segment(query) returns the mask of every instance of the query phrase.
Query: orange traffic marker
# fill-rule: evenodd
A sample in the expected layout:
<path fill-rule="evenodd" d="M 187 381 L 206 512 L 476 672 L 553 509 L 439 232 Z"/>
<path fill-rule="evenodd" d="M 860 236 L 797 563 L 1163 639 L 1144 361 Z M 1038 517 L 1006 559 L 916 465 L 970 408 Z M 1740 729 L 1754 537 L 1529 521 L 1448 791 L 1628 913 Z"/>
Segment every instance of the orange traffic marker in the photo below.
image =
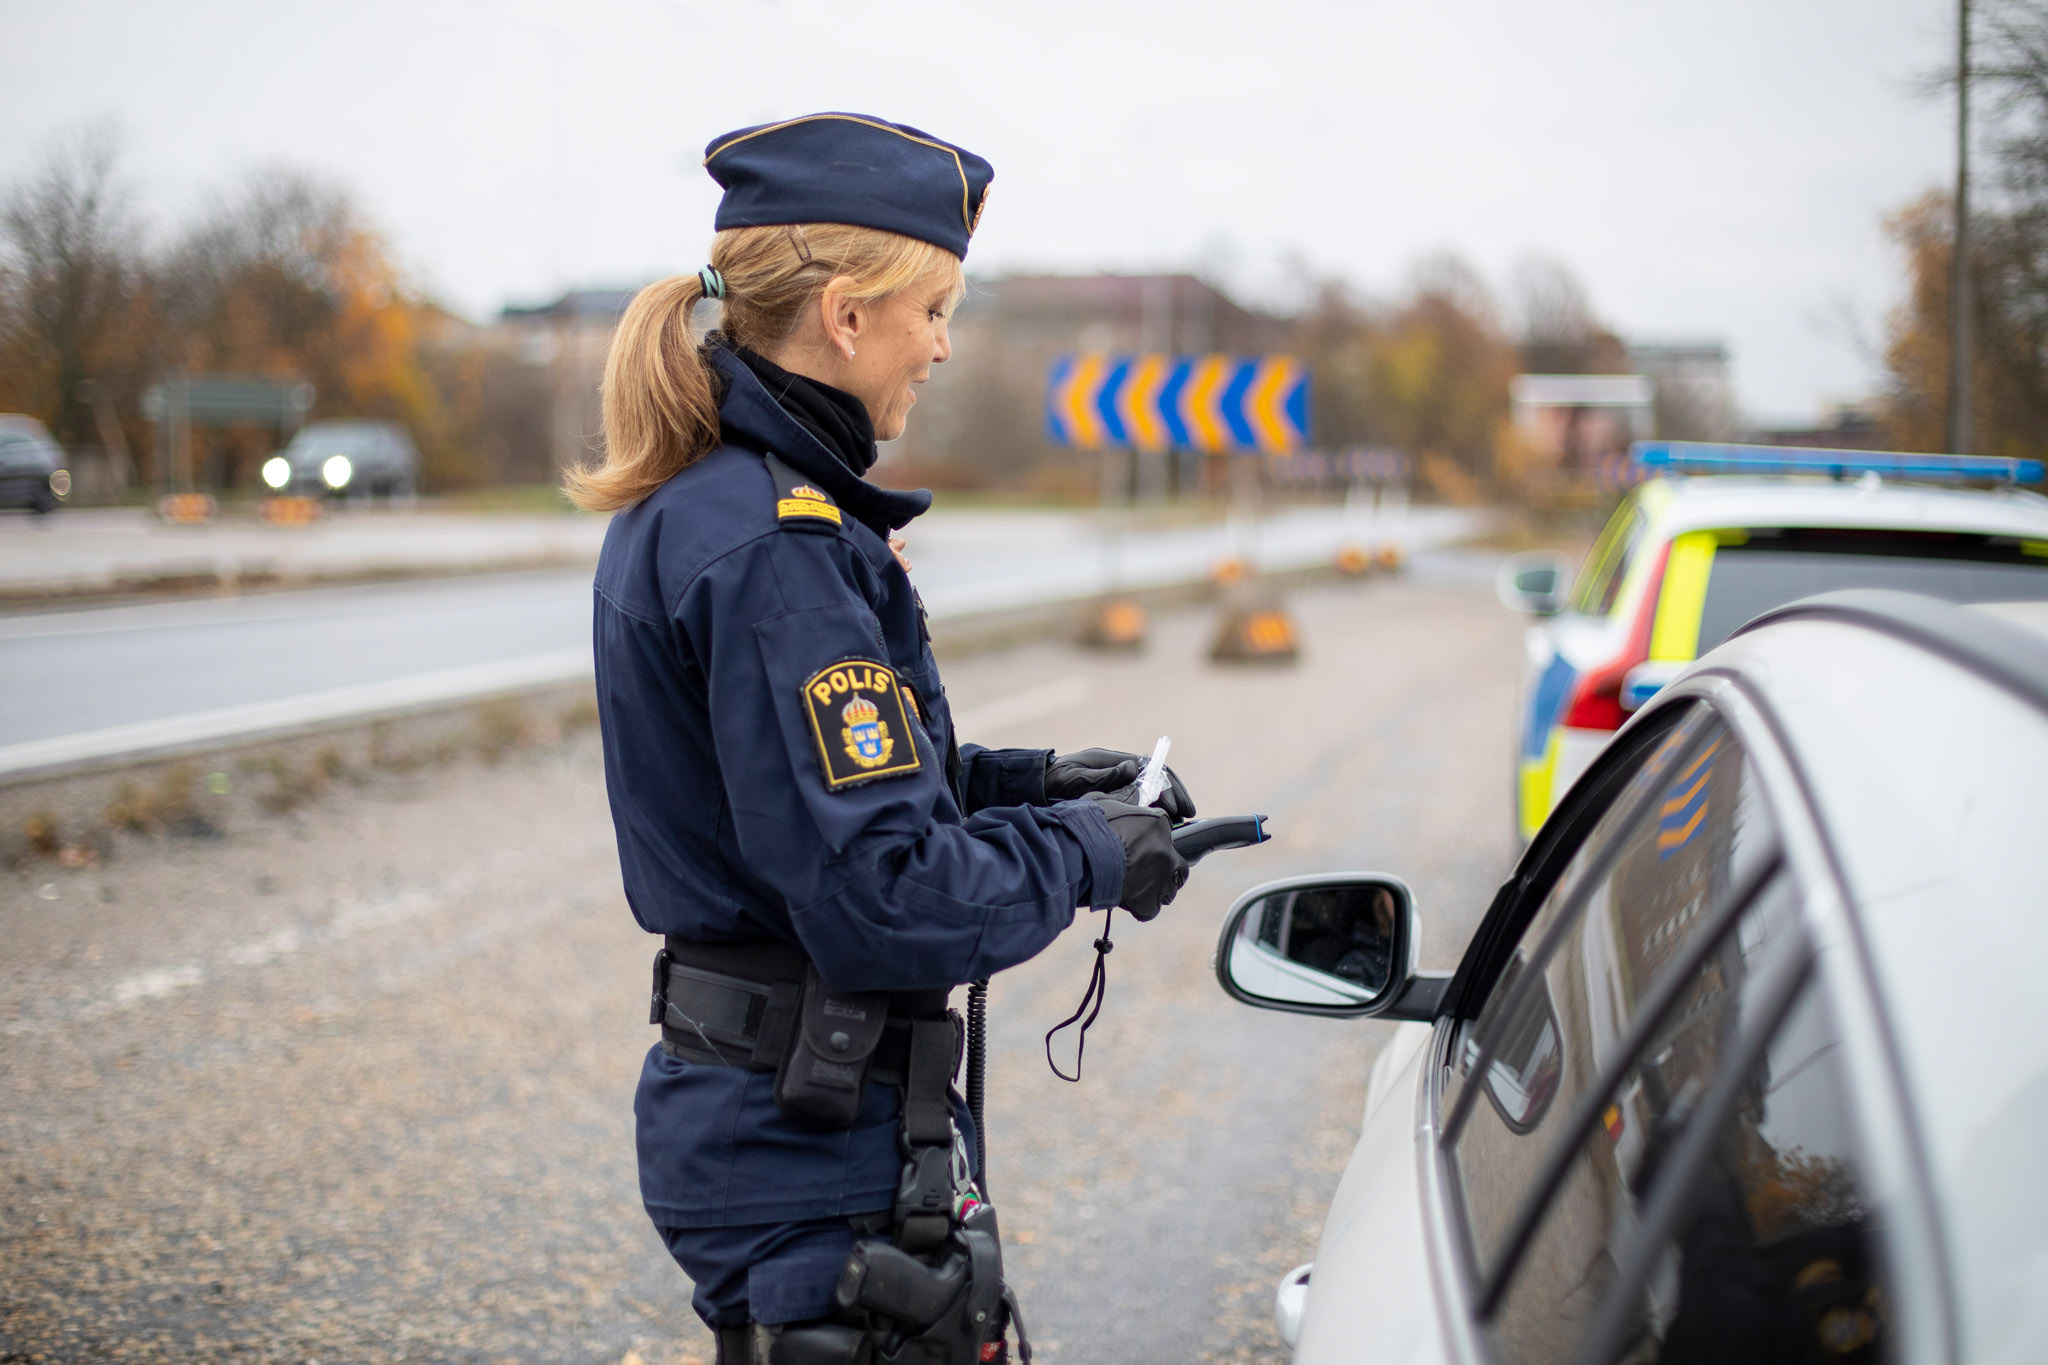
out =
<path fill-rule="evenodd" d="M 159 499 L 156 508 L 160 519 L 176 524 L 201 524 L 213 519 L 218 510 L 215 500 L 209 495 L 201 493 L 180 493 L 167 495 Z"/>
<path fill-rule="evenodd" d="M 1219 585 L 1227 587 L 1243 582 L 1248 576 L 1249 568 L 1245 560 L 1236 556 L 1227 556 L 1216 561 L 1211 570 L 1211 580 Z"/>
<path fill-rule="evenodd" d="M 1137 649 L 1144 644 L 1147 632 L 1147 618 L 1142 608 L 1135 601 L 1125 598 L 1111 598 L 1099 603 L 1090 613 L 1082 628 L 1081 639 L 1083 644 L 1099 648 L 1118 649 Z"/>
<path fill-rule="evenodd" d="M 1369 572 L 1373 565 L 1373 560 L 1366 550 L 1355 544 L 1347 543 L 1339 549 L 1334 565 L 1342 575 L 1354 577 L 1361 576 Z"/>
<path fill-rule="evenodd" d="M 1217 662 L 1253 662 L 1292 663 L 1299 658 L 1299 643 L 1292 617 L 1275 603 L 1257 606 L 1243 606 L 1226 609 L 1209 657 Z"/>
<path fill-rule="evenodd" d="M 322 513 L 319 500 L 301 496 L 276 496 L 264 500 L 259 506 L 259 518 L 270 525 L 308 526 L 318 520 Z"/>
<path fill-rule="evenodd" d="M 1376 556 L 1379 567 L 1386 572 L 1398 572 L 1405 564 L 1405 552 L 1399 544 L 1387 543 L 1378 548 Z"/>

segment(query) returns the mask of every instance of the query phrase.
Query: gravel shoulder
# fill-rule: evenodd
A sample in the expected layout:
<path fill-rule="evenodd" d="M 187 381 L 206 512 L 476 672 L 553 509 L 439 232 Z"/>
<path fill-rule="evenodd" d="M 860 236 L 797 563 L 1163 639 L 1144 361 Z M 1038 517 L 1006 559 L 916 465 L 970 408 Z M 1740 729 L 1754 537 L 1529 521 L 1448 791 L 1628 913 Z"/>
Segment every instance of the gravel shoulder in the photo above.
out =
<path fill-rule="evenodd" d="M 206 837 L 120 835 L 95 867 L 25 860 L 0 885 L 0 1316 L 0 1360 L 684 1362 L 711 1358 L 682 1280 L 637 1207 L 629 1100 L 643 1050 L 647 942 L 622 905 L 595 735 L 584 731 L 500 755 L 407 772 L 357 771 L 292 811 Z M 1280 1361 L 1269 1309 L 1278 1275 L 1308 1256 L 1355 1133 L 1365 1073 L 1387 1029 L 1251 1011 L 1222 997 L 1207 964 L 1223 911 L 1246 885 L 1301 870 L 1378 867 L 1408 876 L 1424 909 L 1426 962 L 1448 967 L 1509 861 L 1507 771 L 1516 628 L 1482 583 L 1413 581 L 1322 587 L 1293 598 L 1308 653 L 1296 669 L 1221 669 L 1203 662 L 1208 613 L 1163 618 L 1146 654 L 1103 657 L 1045 641 L 948 663 L 952 700 L 988 743 L 1147 748 L 1162 730 L 1206 813 L 1262 809 L 1274 818 L 1272 845 L 1212 857 L 1158 922 L 1114 921 L 1108 1008 L 1090 1036 L 1083 1082 L 1065 1085 L 1046 1070 L 1042 1033 L 1078 1003 L 1089 970 L 1091 923 L 999 981 L 992 994 L 991 1175 L 1021 1293 L 1044 1361 Z"/>

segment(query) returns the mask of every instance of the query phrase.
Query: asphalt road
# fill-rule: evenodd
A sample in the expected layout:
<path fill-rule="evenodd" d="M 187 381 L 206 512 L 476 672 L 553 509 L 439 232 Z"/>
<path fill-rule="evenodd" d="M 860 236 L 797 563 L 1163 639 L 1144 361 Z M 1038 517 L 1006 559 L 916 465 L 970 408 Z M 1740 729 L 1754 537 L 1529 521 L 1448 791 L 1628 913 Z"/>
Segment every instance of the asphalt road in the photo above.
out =
<path fill-rule="evenodd" d="M 395 680 L 588 650 L 591 568 L 584 566 L 273 592 L 0 616 L 0 748 Z M 1476 523 L 1471 512 L 1437 507 L 1384 515 L 1325 506 L 1281 510 L 1262 523 L 1162 525 L 1119 535 L 1109 549 L 1090 516 L 1065 512 L 938 513 L 915 523 L 909 534 L 921 589 L 936 620 L 1090 595 L 1108 581 L 1127 587 L 1198 581 L 1224 553 L 1253 555 L 1272 568 L 1331 562 L 1339 545 L 1398 543 L 1416 552 L 1468 532 Z M 407 518 L 394 514 L 312 528 L 313 534 L 366 536 L 386 555 L 407 544 L 423 555 L 448 536 L 457 543 L 495 525 L 491 518 Z M 232 527 L 191 530 L 142 527 L 187 554 L 205 553 L 191 537 L 279 537 L 289 528 Z M 33 528 L 0 537 L 0 568 L 38 540 Z M 554 536 L 564 521 L 590 531 L 591 519 L 529 519 Z M 517 521 L 492 548 L 508 556 L 519 546 Z M 54 531 L 91 541 L 91 525 Z"/>
<path fill-rule="evenodd" d="M 173 601 L 0 618 L 0 746 L 459 667 L 590 646 L 590 570 L 584 567 Z"/>
<path fill-rule="evenodd" d="M 299 811 L 207 838 L 125 836 L 96 868 L 32 862 L 0 876 L 0 1351 L 0 1360 L 501 1361 L 708 1362 L 710 1344 L 636 1201 L 629 1101 L 643 1050 L 648 945 L 621 903 L 596 745 L 587 731 L 561 744 L 409 774 L 360 774 Z M 1154 924 L 1117 919 L 1107 1002 L 1078 1086 L 1048 1074 L 1041 1035 L 1079 1001 L 1091 958 L 1089 915 L 1040 958 L 999 978 L 992 995 L 990 1176 L 1033 1334 L 1046 1362 L 1279 1361 L 1269 1308 L 1278 1276 L 1312 1253 L 1323 1209 L 1354 1139 L 1367 1067 L 1390 1027 L 1256 1012 L 1223 997 L 1208 960 L 1226 905 L 1250 883 L 1309 869 L 1376 868 L 1403 874 L 1418 890 L 1427 965 L 1449 967 L 1509 862 L 1508 765 L 1518 622 L 1495 605 L 1476 556 L 1411 577 L 1305 591 L 1293 599 L 1307 653 L 1297 668 L 1222 668 L 1205 663 L 1206 613 L 1164 618 L 1142 657 L 1095 656 L 1047 642 L 949 665 L 948 687 L 968 729 L 986 743 L 1147 748 L 1162 730 L 1205 813 L 1258 810 L 1272 816 L 1272 844 L 1213 856 Z"/>

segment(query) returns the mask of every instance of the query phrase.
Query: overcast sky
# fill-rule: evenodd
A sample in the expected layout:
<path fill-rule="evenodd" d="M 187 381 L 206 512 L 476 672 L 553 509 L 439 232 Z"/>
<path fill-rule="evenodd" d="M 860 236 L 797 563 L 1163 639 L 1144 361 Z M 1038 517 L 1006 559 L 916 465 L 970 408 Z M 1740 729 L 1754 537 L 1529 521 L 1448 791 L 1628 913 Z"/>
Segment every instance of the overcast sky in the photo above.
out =
<path fill-rule="evenodd" d="M 1499 285 L 1529 255 L 1559 259 L 1581 276 L 1600 314 L 1632 339 L 1721 338 L 1732 349 L 1739 402 L 1755 417 L 1798 422 L 1874 388 L 1885 313 L 1902 294 L 1901 263 L 1882 233 L 1884 215 L 1953 176 L 1951 105 L 1915 90 L 1953 52 L 1953 0 L 1402 0 L 904 5 L 843 0 L 757 0 L 713 6 L 654 0 L 354 0 L 346 5 L 240 0 L 0 0 L 0 183 L 21 177 L 56 133 L 110 115 L 125 133 L 129 171 L 153 220 L 166 230 L 251 166 L 281 162 L 324 172 L 353 190 L 414 274 L 455 310 L 476 318 L 577 285 L 631 285 L 702 263 L 717 191 L 699 166 L 703 144 L 725 130 L 817 109 L 851 109 L 913 124 L 978 151 L 996 166 L 994 196 L 969 260 L 975 271 L 1203 269 L 1254 307 L 1281 298 L 1289 260 L 1386 294 L 1425 256 L 1450 250 Z"/>

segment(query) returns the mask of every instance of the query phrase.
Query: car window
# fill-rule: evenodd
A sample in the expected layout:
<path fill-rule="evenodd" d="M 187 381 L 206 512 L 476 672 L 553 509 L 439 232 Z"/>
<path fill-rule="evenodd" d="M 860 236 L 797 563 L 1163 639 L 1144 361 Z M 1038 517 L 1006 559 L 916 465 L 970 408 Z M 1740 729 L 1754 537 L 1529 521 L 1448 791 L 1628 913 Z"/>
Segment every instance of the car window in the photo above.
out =
<path fill-rule="evenodd" d="M 0 467 L 15 472 L 41 472 L 51 465 L 42 443 L 24 434 L 0 432 Z"/>
<path fill-rule="evenodd" d="M 1798 934 L 1799 901 L 1793 879 L 1780 873 L 1717 944 L 1643 1036 L 1617 1084 L 1594 1091 L 1595 1122 L 1580 1134 L 1560 1132 L 1551 1136 L 1576 1148 L 1551 1190 L 1532 1192 L 1542 1203 L 1517 1211 L 1533 1217 L 1524 1247 L 1511 1263 L 1488 1267 L 1503 1283 L 1492 1321 L 1503 1356 L 1518 1362 L 1570 1361 L 1612 1284 L 1647 1192 L 1753 1008 L 1744 1007 Z M 1652 1285 L 1668 1315 L 1671 1286 L 1666 1276 Z M 1601 1041 L 1617 1051 L 1628 1040 L 1609 1037 Z M 1703 1359 L 1771 1358 L 1707 1354 Z"/>
<path fill-rule="evenodd" d="M 1589 829 L 1547 892 L 1533 892 L 1543 897 L 1522 928 L 1520 940 L 1492 983 L 1480 985 L 1486 992 L 1472 1020 L 1461 1028 L 1457 1062 L 1444 1084 L 1441 1107 L 1448 1116 L 1459 1112 L 1465 1080 L 1487 1041 L 1503 1064 L 1514 1064 L 1502 1051 L 1509 1036 L 1528 1038 L 1528 1018 L 1506 1023 L 1502 1018 L 1522 991 L 1543 988 L 1518 984 L 1532 954 L 1569 927 L 1568 919 L 1583 909 L 1583 883 L 1595 868 L 1595 850 L 1615 842 L 1639 818 L 1643 803 L 1670 775 L 1671 764 L 1677 757 L 1705 749 L 1714 725 L 1706 708 L 1696 706 L 1680 715 L 1667 734 L 1644 746 L 1631 772 L 1609 786 L 1618 793 L 1605 809 L 1594 812 Z M 1540 1065 L 1540 1058 L 1528 1053 L 1523 1067 Z M 1546 994 L 1539 1005 L 1550 1005 Z"/>
<path fill-rule="evenodd" d="M 1700 608 L 1696 653 L 1702 654 L 1726 640 L 1739 626 L 1765 611 L 1812 594 L 1846 588 L 1888 588 L 1920 593 L 1960 602 L 2048 599 L 2048 542 L 1945 533 L 1839 530 L 1751 531 L 1733 544 L 1725 534 L 1715 551 Z"/>
<path fill-rule="evenodd" d="M 1630 566 L 1642 543 L 1647 527 L 1647 518 L 1634 504 L 1625 504 L 1608 523 L 1597 540 L 1572 591 L 1571 609 L 1583 614 L 1604 616 L 1612 610 Z"/>
<path fill-rule="evenodd" d="M 357 458 L 375 454 L 379 441 L 377 429 L 369 427 L 344 425 L 340 426 L 313 426 L 302 429 L 289 444 L 288 451 L 301 454 L 315 450 L 324 455 L 337 453 Z"/>
<path fill-rule="evenodd" d="M 1745 1087 L 1745 1098 L 1719 1137 L 1710 1166 L 1692 1192 L 1690 1212 L 1658 1254 L 1657 1272 L 1640 1306 L 1636 1337 L 1658 1359 L 1765 1359 L 1788 1348 L 1810 1359 L 1875 1362 L 1894 1358 L 1890 1303 L 1865 1152 L 1853 1119 L 1839 1019 L 1821 986 L 1814 986 L 1782 1027 Z"/>
<path fill-rule="evenodd" d="M 1642 765 L 1598 821 L 1527 926 L 1513 956 L 1460 1038 L 1446 1103 L 1445 1137 L 1475 1268 L 1482 1280 L 1497 1271 L 1518 1218 L 1526 1218 L 1550 1155 L 1571 1134 L 1559 1134 L 1613 1060 L 1645 1001 L 1655 998 L 1672 962 L 1681 962 L 1701 926 L 1726 923 L 1728 901 L 1776 855 L 1774 828 L 1739 739 L 1702 706 L 1644 755 Z"/>

